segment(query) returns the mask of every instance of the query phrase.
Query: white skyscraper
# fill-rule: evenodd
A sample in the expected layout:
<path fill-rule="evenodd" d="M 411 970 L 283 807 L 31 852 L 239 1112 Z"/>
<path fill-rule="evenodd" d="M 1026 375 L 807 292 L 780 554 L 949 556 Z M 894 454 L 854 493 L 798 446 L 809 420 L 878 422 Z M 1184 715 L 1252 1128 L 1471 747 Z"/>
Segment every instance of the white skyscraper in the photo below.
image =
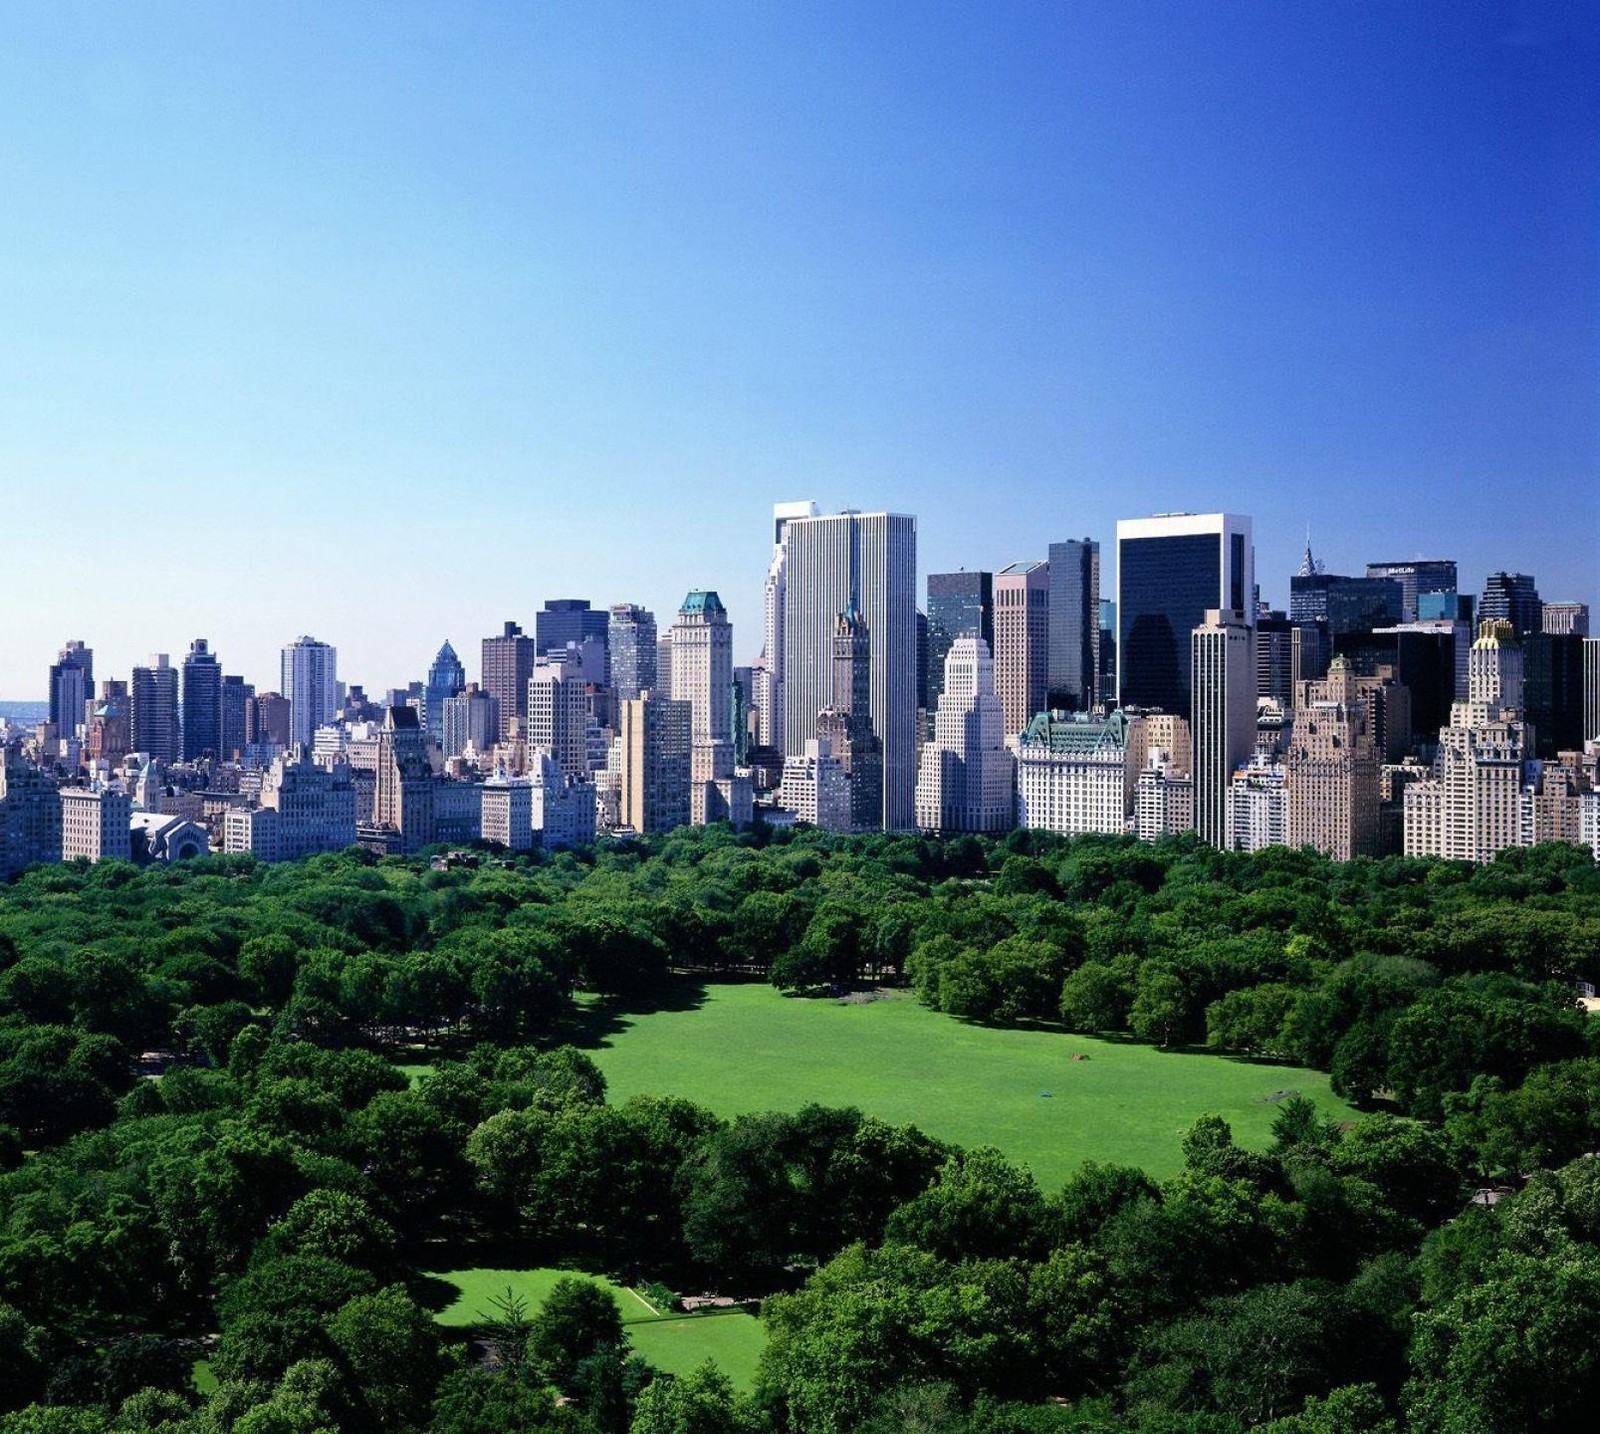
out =
<path fill-rule="evenodd" d="M 283 648 L 281 656 L 281 693 L 290 704 L 290 745 L 300 744 L 312 748 L 315 730 L 332 722 L 338 706 L 335 648 L 308 636 L 301 636 Z"/>
<path fill-rule="evenodd" d="M 1213 846 L 1225 849 L 1230 845 L 1228 814 L 1229 795 L 1233 774 L 1251 758 L 1256 732 L 1256 680 L 1253 632 L 1242 612 L 1210 610 L 1192 633 L 1192 705 L 1191 728 L 1193 745 L 1194 824 L 1201 837 Z"/>
<path fill-rule="evenodd" d="M 916 817 L 918 828 L 936 833 L 1009 831 L 1014 823 L 1014 759 L 1005 744 L 1005 711 L 995 691 L 994 664 L 986 641 L 975 636 L 954 639 L 944 665 L 944 684 L 936 711 L 934 739 L 923 747 L 916 790 Z"/>
<path fill-rule="evenodd" d="M 816 734 L 818 714 L 834 702 L 834 636 L 840 613 L 854 613 L 865 626 L 869 653 L 870 718 L 882 752 L 884 829 L 905 831 L 915 825 L 917 696 L 916 522 L 910 515 L 848 512 L 834 515 L 786 520 L 783 618 L 784 750 L 799 753 Z"/>
<path fill-rule="evenodd" d="M 719 819 L 748 821 L 748 778 L 735 779 L 732 734 L 733 691 L 731 623 L 716 591 L 692 591 L 685 598 L 671 631 L 672 688 L 675 698 L 690 705 L 691 822 L 696 825 Z M 736 782 L 741 784 L 737 794 L 731 789 Z"/>
<path fill-rule="evenodd" d="M 774 548 L 765 583 L 763 647 L 760 658 L 755 665 L 753 703 L 757 713 L 757 741 L 783 753 L 785 715 L 783 677 L 785 662 L 784 635 L 784 610 L 787 554 L 786 531 L 789 521 L 819 516 L 819 509 L 813 501 L 778 503 L 773 508 Z"/>

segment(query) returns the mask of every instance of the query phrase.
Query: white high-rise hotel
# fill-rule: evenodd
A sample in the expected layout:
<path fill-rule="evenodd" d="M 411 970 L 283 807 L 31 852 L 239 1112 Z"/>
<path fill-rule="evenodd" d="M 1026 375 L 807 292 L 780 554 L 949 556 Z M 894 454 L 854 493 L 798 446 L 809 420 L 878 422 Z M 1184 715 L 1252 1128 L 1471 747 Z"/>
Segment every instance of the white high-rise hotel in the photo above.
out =
<path fill-rule="evenodd" d="M 337 654 L 332 646 L 308 636 L 302 636 L 283 648 L 281 655 L 281 694 L 290 704 L 290 745 L 299 744 L 311 749 L 316 728 L 331 723 L 338 706 L 336 670 Z"/>
<path fill-rule="evenodd" d="M 867 627 L 871 723 L 882 750 L 884 829 L 907 830 L 914 826 L 917 720 L 916 523 L 911 515 L 848 512 L 835 515 L 792 517 L 784 523 L 782 666 L 785 751 L 799 753 L 816 734 L 817 715 L 834 701 L 833 643 L 838 614 L 854 608 Z"/>

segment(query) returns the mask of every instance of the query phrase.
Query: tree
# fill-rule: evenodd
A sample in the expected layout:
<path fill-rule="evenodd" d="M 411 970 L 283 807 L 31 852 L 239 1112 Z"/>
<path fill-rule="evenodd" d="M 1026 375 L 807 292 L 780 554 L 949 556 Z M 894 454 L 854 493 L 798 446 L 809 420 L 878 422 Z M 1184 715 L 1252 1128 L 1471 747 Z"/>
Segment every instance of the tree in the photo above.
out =
<path fill-rule="evenodd" d="M 707 1361 L 685 1376 L 655 1379 L 639 1396 L 629 1434 L 754 1434 L 757 1422 L 747 1405 L 735 1393 L 731 1383 L 714 1362 Z"/>
<path fill-rule="evenodd" d="M 1059 1006 L 1061 1017 L 1071 1029 L 1088 1033 L 1125 1028 L 1130 998 L 1122 978 L 1110 965 L 1091 959 L 1067 976 L 1063 984 Z"/>
<path fill-rule="evenodd" d="M 395 1430 L 421 1424 L 445 1368 L 438 1327 L 430 1315 L 411 1299 L 402 1286 L 396 1285 L 350 1300 L 333 1317 L 327 1327 L 328 1339 L 349 1364 L 362 1398 L 382 1430 Z"/>
<path fill-rule="evenodd" d="M 894 1212 L 885 1231 L 890 1239 L 908 1243 L 948 1260 L 1019 1257 L 1041 1247 L 1047 1226 L 1046 1205 L 1031 1174 L 1008 1161 L 992 1146 L 950 1156 L 930 1188 Z"/>
<path fill-rule="evenodd" d="M 1182 982 L 1172 970 L 1152 965 L 1140 971 L 1128 1020 L 1130 1028 L 1140 1039 L 1157 1043 L 1163 1048 L 1186 1040 L 1189 1017 L 1189 998 Z"/>
<path fill-rule="evenodd" d="M 576 1277 L 563 1277 L 557 1280 L 532 1324 L 529 1342 L 530 1357 L 554 1384 L 570 1394 L 580 1362 L 607 1348 L 624 1346 L 625 1338 L 620 1311 L 610 1291 L 593 1280 Z"/>

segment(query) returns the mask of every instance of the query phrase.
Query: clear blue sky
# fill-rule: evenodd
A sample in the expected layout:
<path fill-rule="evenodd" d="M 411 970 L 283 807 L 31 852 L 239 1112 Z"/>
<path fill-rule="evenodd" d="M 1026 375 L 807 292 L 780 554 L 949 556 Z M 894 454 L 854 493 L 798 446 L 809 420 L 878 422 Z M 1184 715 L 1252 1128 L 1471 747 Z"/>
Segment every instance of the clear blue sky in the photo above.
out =
<path fill-rule="evenodd" d="M 1040 556 L 1051 538 L 1112 535 L 1115 518 L 1183 507 L 1253 514 L 1264 595 L 1282 602 L 1306 526 L 1334 571 L 1411 555 L 1456 556 L 1470 588 L 1492 567 L 1534 571 L 1545 598 L 1598 598 L 1596 253 L 1600 253 L 1600 30 L 1593 5 L 1327 3 L 729 4 L 98 4 L 13 0 L 0 11 L 0 697 L 40 697 L 53 651 L 70 635 L 90 641 L 102 676 L 206 634 L 230 670 L 274 686 L 278 646 L 304 630 L 339 646 L 342 676 L 379 688 L 417 676 L 447 635 L 476 675 L 478 638 L 558 595 L 647 602 L 665 620 L 688 587 L 716 587 L 732 610 L 739 659 L 755 654 L 771 502 L 793 498 L 918 514 L 923 572 Z"/>

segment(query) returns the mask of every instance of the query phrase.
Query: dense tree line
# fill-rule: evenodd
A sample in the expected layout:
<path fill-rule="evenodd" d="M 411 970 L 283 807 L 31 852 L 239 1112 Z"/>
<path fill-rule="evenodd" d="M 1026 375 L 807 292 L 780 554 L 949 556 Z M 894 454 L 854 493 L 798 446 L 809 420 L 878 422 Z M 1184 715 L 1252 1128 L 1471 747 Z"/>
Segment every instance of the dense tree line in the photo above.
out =
<path fill-rule="evenodd" d="M 255 1434 L 313 1430 L 803 1434 L 843 1431 L 1433 1431 L 1574 1429 L 1598 1389 L 1592 1336 L 1600 1314 L 1600 1058 L 1571 984 L 1600 975 L 1600 878 L 1584 852 L 1544 847 L 1482 869 L 1398 860 L 1337 865 L 1307 853 L 1220 854 L 1185 840 L 1151 848 L 1110 840 L 751 837 L 680 832 L 635 847 L 448 869 L 350 854 L 273 867 L 222 856 L 175 868 L 40 867 L 0 894 L 0 1401 L 0 1432 Z M 1172 1180 L 1090 1163 L 1053 1193 L 992 1150 L 960 1150 L 851 1110 L 808 1109 L 727 1120 L 670 1095 L 609 1103 L 598 1068 L 568 1041 L 601 1003 L 654 1000 L 674 970 L 769 980 L 797 993 L 865 980 L 907 980 L 924 1001 L 965 1020 L 1040 1023 L 1318 1065 L 1369 1115 L 1339 1129 L 1298 1098 L 1283 1103 L 1270 1153 L 1244 1151 L 1215 1117 L 1193 1127 Z M 438 1329 L 427 1270 L 447 1248 L 764 1297 L 771 1345 L 755 1396 L 737 1396 L 713 1369 L 671 1381 L 632 1357 L 610 1301 L 578 1279 L 533 1315 L 507 1302 L 487 1365 Z M 1490 1209 L 1465 1204 L 1486 1178 L 1515 1191 Z M 201 1399 L 190 1374 L 202 1352 L 221 1384 Z M 413 1082 L 392 1057 L 421 1050 L 432 1070 Z"/>

